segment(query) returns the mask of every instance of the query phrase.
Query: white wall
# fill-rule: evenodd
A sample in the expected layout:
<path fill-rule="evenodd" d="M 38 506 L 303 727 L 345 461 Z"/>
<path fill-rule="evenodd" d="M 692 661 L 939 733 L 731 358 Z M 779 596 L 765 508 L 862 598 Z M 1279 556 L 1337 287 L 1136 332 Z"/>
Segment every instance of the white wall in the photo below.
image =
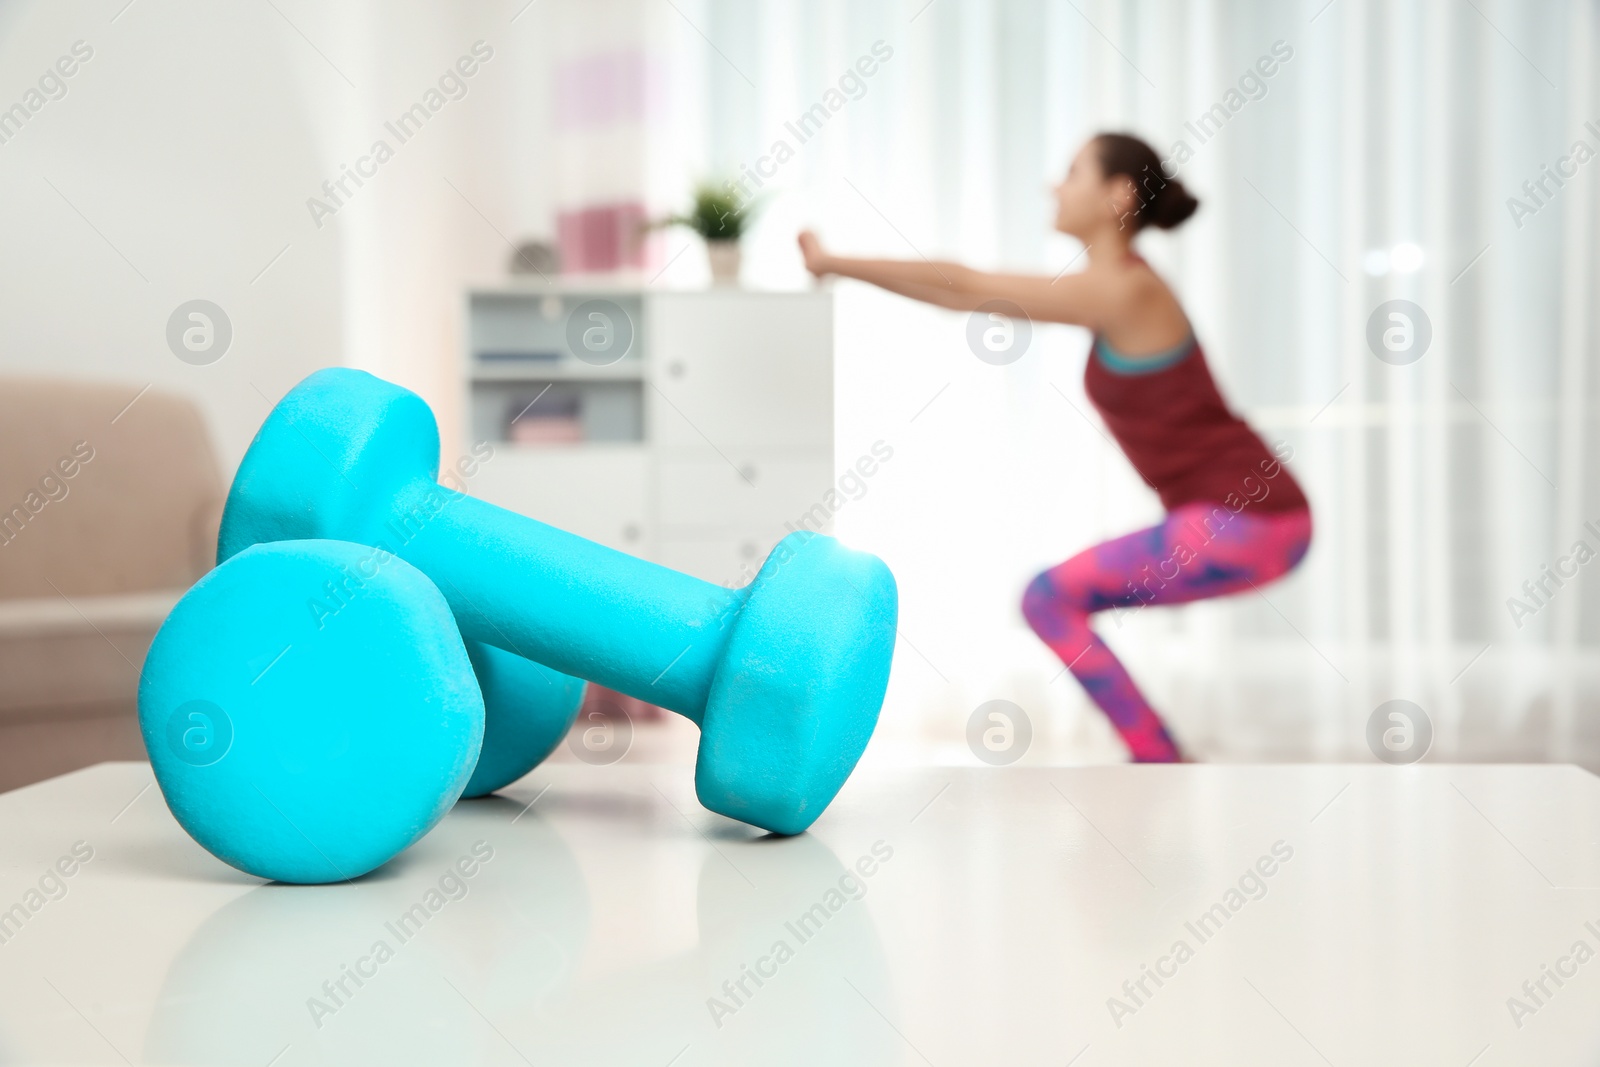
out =
<path fill-rule="evenodd" d="M 335 7 L 299 0 L 221 5 L 196 2 L 64 3 L 19 0 L 0 13 L 0 108 L 16 101 L 76 41 L 85 41 L 94 55 L 9 143 L 0 144 L 0 226 L 6 253 L 0 263 L 0 373 L 122 380 L 132 397 L 148 384 L 193 396 L 204 408 L 228 476 L 273 400 L 316 367 L 342 363 L 371 370 L 423 392 L 442 417 L 448 452 L 457 438 L 459 296 L 465 283 L 501 277 L 512 240 L 548 230 L 548 197 L 537 161 L 546 118 L 540 4 L 511 21 L 521 5 L 354 2 Z M 218 363 L 197 368 L 175 358 L 165 343 L 166 321 L 178 304 L 196 297 L 215 301 L 233 321 L 233 346 Z M 416 101 L 480 38 L 495 54 L 410 142 L 401 144 L 382 127 Z M 305 202 L 380 137 L 389 139 L 396 155 L 334 215 L 317 228 Z"/>
<path fill-rule="evenodd" d="M 137 5 L 112 22 L 115 5 L 14 3 L 0 48 L 0 100 L 9 107 L 78 39 L 94 54 L 68 82 L 67 96 L 47 103 L 0 152 L 0 231 L 7 235 L 0 270 L 0 371 L 126 382 L 130 399 L 147 384 L 200 397 L 223 456 L 236 461 L 268 405 L 255 387 L 272 398 L 303 373 L 337 358 L 341 291 L 338 244 L 307 239 L 296 192 L 320 181 L 316 147 L 272 8 L 227 11 L 207 4 Z M 235 330 L 231 351 L 215 365 L 197 368 L 177 360 L 164 342 L 167 317 L 178 304 L 193 298 L 211 299 L 227 311 Z M 287 243 L 292 247 L 264 276 L 256 276 Z"/>

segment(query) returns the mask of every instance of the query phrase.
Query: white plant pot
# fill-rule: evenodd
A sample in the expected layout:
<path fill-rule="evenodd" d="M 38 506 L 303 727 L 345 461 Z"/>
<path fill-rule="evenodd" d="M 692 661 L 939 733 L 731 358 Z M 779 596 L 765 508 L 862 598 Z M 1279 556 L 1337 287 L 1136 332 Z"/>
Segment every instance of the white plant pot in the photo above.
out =
<path fill-rule="evenodd" d="M 713 284 L 720 286 L 733 286 L 738 285 L 742 259 L 742 250 L 738 240 L 706 240 L 707 253 Z"/>

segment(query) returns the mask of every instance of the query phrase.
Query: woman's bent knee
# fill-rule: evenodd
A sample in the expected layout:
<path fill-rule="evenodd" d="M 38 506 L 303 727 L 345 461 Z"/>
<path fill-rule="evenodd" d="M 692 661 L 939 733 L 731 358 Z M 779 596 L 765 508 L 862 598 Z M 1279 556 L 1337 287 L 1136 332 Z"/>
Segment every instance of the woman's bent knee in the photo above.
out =
<path fill-rule="evenodd" d="M 1048 571 L 1035 575 L 1026 588 L 1021 603 L 1022 614 L 1033 630 L 1042 636 L 1060 628 L 1058 620 L 1062 607 L 1057 600 L 1056 593 Z"/>

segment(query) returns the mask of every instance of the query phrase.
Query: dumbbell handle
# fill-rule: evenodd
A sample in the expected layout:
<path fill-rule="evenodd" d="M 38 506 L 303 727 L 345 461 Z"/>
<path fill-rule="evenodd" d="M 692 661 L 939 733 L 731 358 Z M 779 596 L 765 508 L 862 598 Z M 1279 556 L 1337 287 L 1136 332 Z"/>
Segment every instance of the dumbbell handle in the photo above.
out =
<path fill-rule="evenodd" d="M 387 526 L 406 532 L 396 553 L 431 578 L 448 600 L 463 635 L 679 713 L 699 724 L 734 621 L 748 596 L 747 590 L 725 588 L 601 545 L 470 496 L 445 490 L 431 482 L 418 481 L 398 494 Z M 441 491 L 448 501 L 439 508 Z"/>

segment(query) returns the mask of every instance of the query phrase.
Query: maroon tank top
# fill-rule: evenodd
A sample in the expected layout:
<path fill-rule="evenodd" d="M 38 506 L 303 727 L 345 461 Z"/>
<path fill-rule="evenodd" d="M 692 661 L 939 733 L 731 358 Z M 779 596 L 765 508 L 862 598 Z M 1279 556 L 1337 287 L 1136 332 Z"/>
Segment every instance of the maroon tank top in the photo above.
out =
<path fill-rule="evenodd" d="M 1117 356 L 1096 336 L 1085 367 L 1085 392 L 1141 478 L 1157 492 L 1166 510 L 1201 501 L 1260 513 L 1285 512 L 1309 507 L 1303 492 L 1282 461 L 1288 454 L 1276 455 L 1249 426 L 1229 409 L 1214 382 L 1197 339 L 1152 359 L 1132 360 Z"/>

